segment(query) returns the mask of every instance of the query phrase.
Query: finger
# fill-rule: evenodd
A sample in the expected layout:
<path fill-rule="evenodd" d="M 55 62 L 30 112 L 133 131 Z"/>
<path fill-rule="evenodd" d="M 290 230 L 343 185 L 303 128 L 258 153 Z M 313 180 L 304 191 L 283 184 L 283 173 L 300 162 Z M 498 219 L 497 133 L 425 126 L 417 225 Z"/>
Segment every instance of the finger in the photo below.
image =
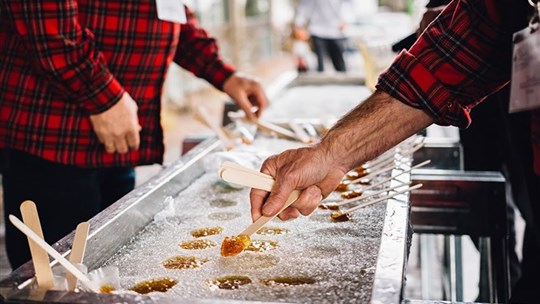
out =
<path fill-rule="evenodd" d="M 115 152 L 116 151 L 114 142 L 110 140 L 107 140 L 104 144 L 106 152 L 111 154 Z"/>
<path fill-rule="evenodd" d="M 284 221 L 298 218 L 300 215 L 300 213 L 297 208 L 291 207 L 289 207 L 284 210 L 284 211 L 280 213 L 279 218 Z"/>
<path fill-rule="evenodd" d="M 339 181 L 335 183 L 334 182 L 324 181 L 318 184 L 318 185 L 320 189 L 322 198 L 325 198 L 335 191 L 339 184 Z"/>
<path fill-rule="evenodd" d="M 127 153 L 129 150 L 127 141 L 125 137 L 119 137 L 121 138 L 117 138 L 114 143 L 116 151 L 121 154 Z"/>
<path fill-rule="evenodd" d="M 251 209 L 251 214 L 253 222 L 255 221 L 262 216 L 262 207 L 267 196 L 268 196 L 268 192 L 262 190 L 256 189 L 252 189 L 250 193 Z"/>
<path fill-rule="evenodd" d="M 317 208 L 320 203 L 322 198 L 321 190 L 318 186 L 312 185 L 314 186 L 310 186 L 302 191 L 299 197 L 293 205 L 302 215 L 306 216 L 310 214 Z"/>
<path fill-rule="evenodd" d="M 131 132 L 127 134 L 126 138 L 127 144 L 130 150 L 138 150 L 140 145 L 140 137 L 139 132 Z"/>
<path fill-rule="evenodd" d="M 262 214 L 265 216 L 273 216 L 282 208 L 285 203 L 287 199 L 294 189 L 294 185 L 286 179 L 281 182 L 280 181 L 279 177 L 274 184 L 273 188 L 273 192 L 271 192 L 262 207 Z"/>
<path fill-rule="evenodd" d="M 245 91 L 242 91 L 234 97 L 237 104 L 245 113 L 247 118 L 251 120 L 254 120 L 256 116 L 254 114 L 251 110 L 251 102 L 249 101 Z"/>
<path fill-rule="evenodd" d="M 268 106 L 269 103 L 267 98 L 263 90 L 261 89 L 257 89 L 254 93 L 250 99 L 254 101 L 250 102 L 257 107 L 257 111 L 256 109 L 255 116 L 258 118 L 260 118 L 263 112 Z"/>
<path fill-rule="evenodd" d="M 317 184 L 317 185 L 320 190 L 322 197 L 324 198 L 331 194 L 336 188 L 339 184 L 342 178 L 346 173 L 344 173 L 340 171 L 332 171 L 326 178 Z"/>
<path fill-rule="evenodd" d="M 260 172 L 271 176 L 274 177 L 276 176 L 276 169 L 277 155 L 272 155 L 264 161 L 261 167 Z"/>

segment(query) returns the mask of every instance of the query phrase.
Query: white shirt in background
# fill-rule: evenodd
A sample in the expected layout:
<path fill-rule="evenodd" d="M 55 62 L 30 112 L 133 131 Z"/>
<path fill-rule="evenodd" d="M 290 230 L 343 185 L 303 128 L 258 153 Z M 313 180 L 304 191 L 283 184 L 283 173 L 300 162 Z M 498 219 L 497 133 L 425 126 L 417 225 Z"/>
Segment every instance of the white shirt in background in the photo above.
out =
<path fill-rule="evenodd" d="M 300 27 L 307 27 L 310 34 L 321 38 L 328 38 L 332 39 L 339 38 L 344 38 L 346 35 L 344 31 L 340 27 L 342 23 L 351 23 L 354 19 L 354 8 L 352 0 L 300 0 L 298 4 L 294 21 L 295 26 Z"/>

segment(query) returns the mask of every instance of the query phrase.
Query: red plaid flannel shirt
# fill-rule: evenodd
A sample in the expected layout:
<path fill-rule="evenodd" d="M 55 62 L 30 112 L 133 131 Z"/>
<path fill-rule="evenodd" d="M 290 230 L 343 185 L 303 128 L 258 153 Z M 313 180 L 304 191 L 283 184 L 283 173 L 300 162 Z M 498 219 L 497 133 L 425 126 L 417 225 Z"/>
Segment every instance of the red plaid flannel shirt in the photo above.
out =
<path fill-rule="evenodd" d="M 84 167 L 131 166 L 161 162 L 164 149 L 162 131 L 160 124 L 160 95 L 168 65 L 173 61 L 219 88 L 234 71 L 232 66 L 225 64 L 219 57 L 216 41 L 200 28 L 192 12 L 186 7 L 188 23 L 182 25 L 159 20 L 157 16 L 155 0 L 55 0 L 21 1 L 4 0 L 0 4 L 0 148 L 13 148 L 56 162 Z M 126 154 L 108 154 L 99 142 L 91 126 L 88 116 L 105 111 L 119 100 L 124 91 L 128 92 L 138 104 L 139 121 L 142 127 L 140 149 Z"/>
<path fill-rule="evenodd" d="M 517 17 L 510 14 L 515 0 L 460 0 L 451 2 L 440 15 L 427 29 L 410 50 L 401 52 L 394 62 L 379 78 L 377 88 L 388 93 L 395 98 L 413 107 L 425 110 L 441 125 L 453 125 L 463 128 L 468 126 L 471 121 L 469 113 L 471 109 L 488 95 L 496 91 L 509 82 L 511 73 L 512 33 L 517 30 L 515 21 L 508 18 Z M 540 136 L 540 111 L 533 111 L 532 137 L 534 143 Z M 535 171 L 540 175 L 540 144 L 536 143 L 533 147 L 535 158 Z M 525 27 L 527 20 L 527 16 L 520 16 Z"/>
<path fill-rule="evenodd" d="M 389 68 L 380 76 L 377 87 L 403 102 L 416 108 L 424 109 L 435 118 L 437 123 L 444 125 L 453 125 L 466 128 L 470 122 L 469 110 L 486 96 L 509 82 L 511 55 L 511 31 L 507 31 L 503 26 L 503 18 L 501 14 L 504 4 L 496 5 L 490 0 L 462 0 L 451 2 L 443 12 L 408 51 L 403 51 Z M 508 4 L 509 1 L 498 0 L 498 2 Z"/>

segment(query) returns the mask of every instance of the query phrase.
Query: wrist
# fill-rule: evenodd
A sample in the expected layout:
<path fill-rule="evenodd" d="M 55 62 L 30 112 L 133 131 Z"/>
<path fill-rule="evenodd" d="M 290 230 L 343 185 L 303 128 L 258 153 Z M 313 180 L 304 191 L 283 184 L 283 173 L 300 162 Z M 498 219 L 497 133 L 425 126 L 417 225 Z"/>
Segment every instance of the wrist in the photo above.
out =
<path fill-rule="evenodd" d="M 81 103 L 81 107 L 83 108 L 91 115 L 99 114 L 105 112 L 119 102 L 122 98 L 125 92 L 124 88 L 120 84 L 115 78 L 111 77 L 107 84 L 98 91 L 84 99 Z"/>
<path fill-rule="evenodd" d="M 347 147 L 347 143 L 341 139 L 342 135 L 337 132 L 329 132 L 318 145 L 317 149 L 318 148 L 321 152 L 324 158 L 324 163 L 330 167 L 345 172 L 349 171 L 355 167 L 356 159 L 349 152 Z"/>

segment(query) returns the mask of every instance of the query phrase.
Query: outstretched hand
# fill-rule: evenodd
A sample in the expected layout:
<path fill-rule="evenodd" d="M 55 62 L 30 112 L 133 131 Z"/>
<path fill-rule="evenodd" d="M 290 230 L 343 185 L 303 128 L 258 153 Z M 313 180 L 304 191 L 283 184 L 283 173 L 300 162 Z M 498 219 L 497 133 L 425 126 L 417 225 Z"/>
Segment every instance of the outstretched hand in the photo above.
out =
<path fill-rule="evenodd" d="M 263 112 L 268 107 L 268 101 L 260 82 L 254 78 L 237 72 L 229 77 L 225 82 L 223 86 L 223 91 L 229 95 L 241 109 L 245 112 L 248 119 L 253 120 L 260 118 Z M 257 111 L 253 114 L 252 110 L 253 106 L 257 107 Z"/>
<path fill-rule="evenodd" d="M 275 180 L 271 194 L 253 188 L 250 195 L 252 217 L 255 221 L 262 215 L 271 216 L 279 211 L 292 191 L 299 190 L 301 194 L 297 201 L 281 213 L 279 217 L 283 220 L 297 217 L 301 214 L 308 215 L 315 210 L 320 203 L 321 199 L 329 195 L 337 186 L 344 175 L 351 169 L 375 157 L 433 123 L 435 119 L 422 110 L 406 105 L 384 92 L 377 91 L 339 120 L 326 134 L 318 144 L 303 148 L 287 151 L 269 158 L 264 162 L 261 171 L 272 176 Z"/>
<path fill-rule="evenodd" d="M 261 171 L 275 178 L 274 191 L 270 193 L 260 190 L 252 189 L 250 194 L 252 219 L 257 220 L 261 215 L 272 216 L 282 207 L 290 194 L 295 190 L 302 190 L 301 194 L 297 201 L 279 215 L 280 219 L 285 220 L 298 217 L 302 215 L 308 215 L 315 210 L 323 198 L 329 195 L 337 186 L 348 170 L 334 163 L 329 153 L 320 145 L 286 151 L 268 158 L 263 164 Z"/>

